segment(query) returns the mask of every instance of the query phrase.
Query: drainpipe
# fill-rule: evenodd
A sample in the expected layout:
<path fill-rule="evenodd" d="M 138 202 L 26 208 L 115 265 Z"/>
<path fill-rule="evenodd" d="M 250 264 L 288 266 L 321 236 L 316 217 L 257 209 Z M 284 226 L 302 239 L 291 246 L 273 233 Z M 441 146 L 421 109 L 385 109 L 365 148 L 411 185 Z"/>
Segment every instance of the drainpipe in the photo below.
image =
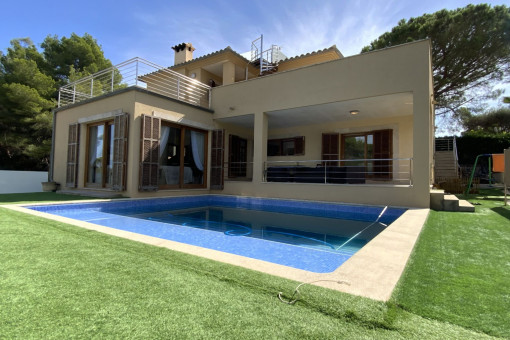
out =
<path fill-rule="evenodd" d="M 53 182 L 53 178 L 54 158 L 55 138 L 56 122 L 56 112 L 54 108 L 52 111 L 53 118 L 52 127 L 52 144 L 50 152 L 50 162 L 48 170 L 48 182 Z"/>

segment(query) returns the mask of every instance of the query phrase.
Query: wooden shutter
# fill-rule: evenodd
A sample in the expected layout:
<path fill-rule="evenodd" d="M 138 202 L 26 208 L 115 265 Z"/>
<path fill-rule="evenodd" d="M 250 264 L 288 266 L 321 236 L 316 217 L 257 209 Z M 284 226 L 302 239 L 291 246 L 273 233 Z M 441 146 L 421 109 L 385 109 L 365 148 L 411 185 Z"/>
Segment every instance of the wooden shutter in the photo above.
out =
<path fill-rule="evenodd" d="M 152 116 L 142 115 L 141 134 L 141 159 L 140 166 L 139 189 L 141 191 L 158 191 L 159 152 L 161 120 L 162 119 Z"/>
<path fill-rule="evenodd" d="M 129 115 L 128 113 L 123 113 L 115 115 L 114 119 L 113 154 L 113 166 L 112 189 L 116 191 L 124 191 L 126 188 L 127 160 L 128 125 Z"/>
<path fill-rule="evenodd" d="M 339 133 L 322 133 L 322 161 L 335 160 L 339 159 Z M 339 164 L 336 162 L 323 162 L 324 165 L 331 166 L 336 166 Z"/>
<path fill-rule="evenodd" d="M 66 172 L 66 187 L 77 187 L 78 183 L 78 168 L 79 146 L 79 137 L 80 127 L 79 123 L 69 124 L 68 145 L 67 161 Z"/>
<path fill-rule="evenodd" d="M 212 133 L 211 159 L 211 171 L 210 188 L 214 190 L 223 190 L 224 186 L 224 171 L 223 167 L 224 151 L 224 130 L 213 130 Z"/>
<path fill-rule="evenodd" d="M 393 171 L 391 158 L 392 158 L 392 129 L 388 129 L 384 130 L 373 131 L 373 135 L 374 159 L 386 159 L 379 161 L 374 161 L 374 177 L 377 179 L 392 179 L 392 171 Z"/>
<path fill-rule="evenodd" d="M 235 135 L 229 135 L 229 142 L 228 175 L 229 178 L 242 177 L 246 177 L 247 163 L 247 140 L 243 138 L 239 137 Z"/>
<path fill-rule="evenodd" d="M 305 153 L 305 141 L 304 136 L 299 136 L 301 137 L 296 137 L 294 138 L 295 148 L 295 155 L 304 155 Z"/>

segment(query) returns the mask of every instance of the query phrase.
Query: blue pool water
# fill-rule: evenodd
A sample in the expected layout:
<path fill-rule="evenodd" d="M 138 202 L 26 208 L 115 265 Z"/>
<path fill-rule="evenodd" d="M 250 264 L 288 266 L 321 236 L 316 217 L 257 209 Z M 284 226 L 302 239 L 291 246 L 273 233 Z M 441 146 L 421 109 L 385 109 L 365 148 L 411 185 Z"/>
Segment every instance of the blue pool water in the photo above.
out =
<path fill-rule="evenodd" d="M 385 211 L 378 223 L 374 223 L 383 210 L 382 207 L 355 206 L 316 202 L 213 195 L 181 197 L 90 203 L 59 204 L 39 206 L 27 206 L 27 208 L 100 225 L 230 253 L 266 261 L 318 273 L 332 272 L 383 230 L 388 225 L 404 213 L 405 209 L 390 208 Z"/>

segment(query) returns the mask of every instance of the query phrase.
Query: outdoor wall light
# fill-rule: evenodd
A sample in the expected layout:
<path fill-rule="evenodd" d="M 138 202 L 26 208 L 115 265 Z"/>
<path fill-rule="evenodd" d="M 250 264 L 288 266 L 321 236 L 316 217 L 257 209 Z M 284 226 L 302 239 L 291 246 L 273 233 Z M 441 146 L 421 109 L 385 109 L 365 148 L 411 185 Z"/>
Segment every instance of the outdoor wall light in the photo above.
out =
<path fill-rule="evenodd" d="M 351 115 L 355 115 L 359 114 L 360 111 L 358 110 L 351 110 L 350 113 Z"/>

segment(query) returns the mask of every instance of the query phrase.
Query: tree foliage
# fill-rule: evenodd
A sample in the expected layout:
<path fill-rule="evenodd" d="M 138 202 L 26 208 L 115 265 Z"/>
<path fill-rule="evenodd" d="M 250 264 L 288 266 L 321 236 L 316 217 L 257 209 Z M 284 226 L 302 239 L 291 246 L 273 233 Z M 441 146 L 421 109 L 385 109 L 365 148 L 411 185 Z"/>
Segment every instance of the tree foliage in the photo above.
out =
<path fill-rule="evenodd" d="M 70 38 L 47 37 L 42 44 L 43 52 L 40 52 L 29 38 L 11 40 L 11 45 L 4 54 L 0 52 L 0 169 L 21 170 L 45 170 L 48 164 L 51 145 L 52 123 L 52 110 L 56 105 L 56 99 L 58 87 L 72 81 L 71 74 L 78 78 L 111 66 L 111 62 L 103 56 L 103 52 L 97 42 L 87 33 L 82 38 L 73 33 Z"/>
<path fill-rule="evenodd" d="M 437 113 L 455 113 L 458 108 L 475 100 L 483 100 L 499 95 L 499 91 L 494 91 L 492 85 L 496 81 L 508 79 L 510 72 L 510 9 L 505 6 L 492 6 L 485 4 L 467 6 L 454 10 L 443 10 L 407 20 L 402 19 L 390 32 L 386 32 L 368 46 L 363 48 L 361 52 L 366 52 L 422 39 L 430 38 L 432 46 L 432 62 L 434 81 L 434 94 L 437 105 Z"/>
<path fill-rule="evenodd" d="M 468 133 L 482 135 L 489 135 L 510 134 L 510 108 L 502 108 L 494 109 L 482 114 L 476 115 L 472 115 L 470 111 L 463 107 L 459 112 L 460 119 L 465 130 L 465 134 Z"/>
<path fill-rule="evenodd" d="M 44 49 L 43 55 L 48 65 L 48 73 L 57 81 L 62 85 L 70 81 L 74 81 L 81 78 L 112 66 L 111 62 L 105 58 L 101 48 L 93 37 L 86 33 L 81 37 L 73 33 L 69 38 L 63 37 L 60 39 L 56 36 L 48 36 L 40 46 Z"/>

